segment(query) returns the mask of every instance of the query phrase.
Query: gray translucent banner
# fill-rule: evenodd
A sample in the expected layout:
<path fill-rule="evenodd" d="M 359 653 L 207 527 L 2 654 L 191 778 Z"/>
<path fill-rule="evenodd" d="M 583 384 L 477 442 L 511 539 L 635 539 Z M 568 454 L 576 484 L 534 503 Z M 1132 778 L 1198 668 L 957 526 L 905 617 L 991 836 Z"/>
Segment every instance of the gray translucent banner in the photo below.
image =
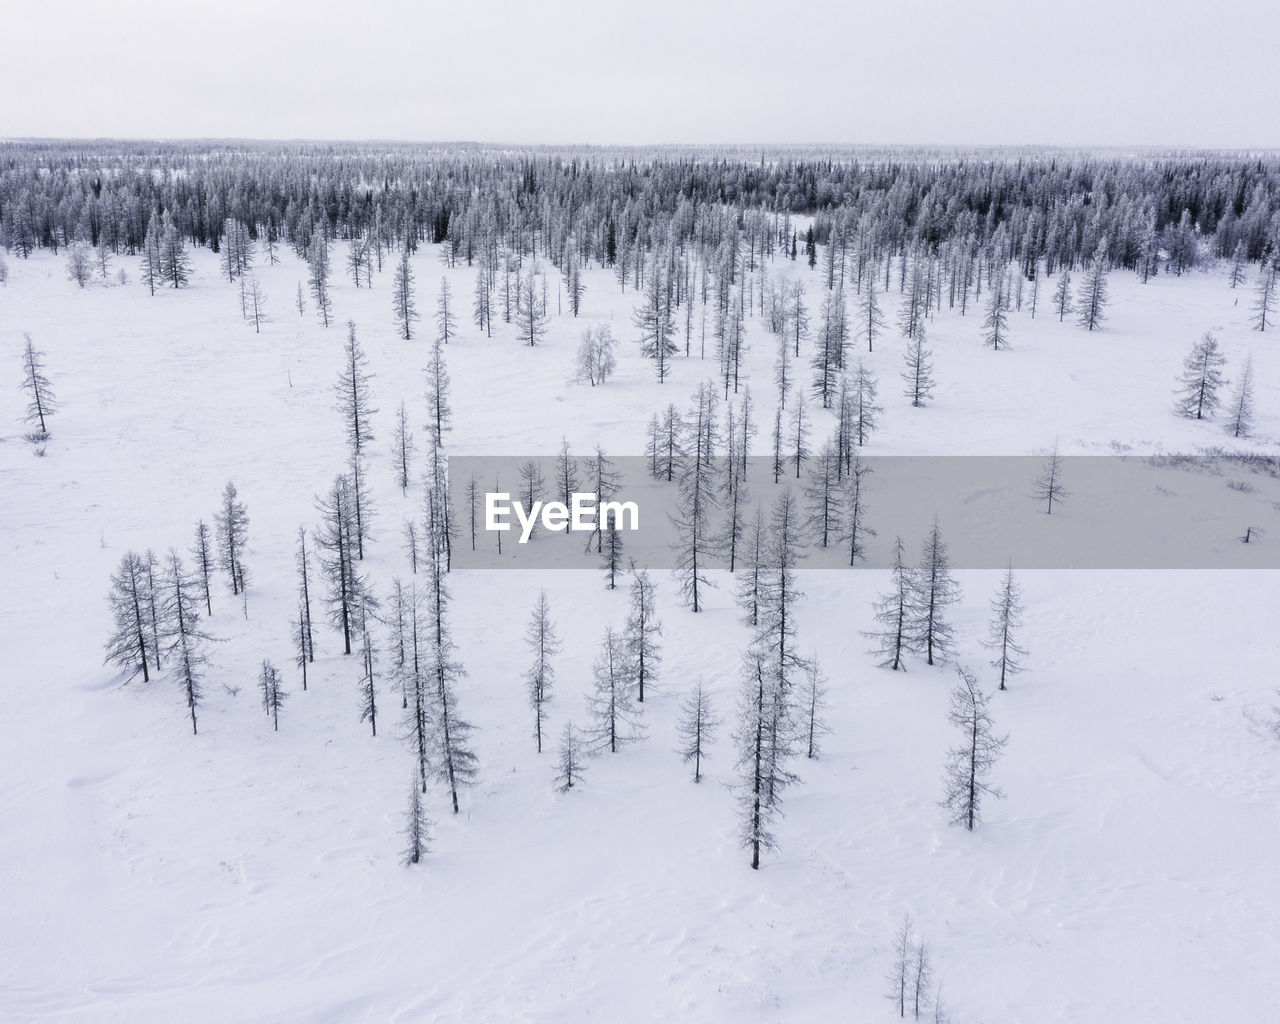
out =
<path fill-rule="evenodd" d="M 899 534 L 913 563 L 936 514 L 954 568 L 1091 569 L 1280 569 L 1280 459 L 1221 455 L 1187 457 L 1073 456 L 1053 462 L 1043 457 L 862 457 L 858 491 L 862 505 L 857 567 L 886 568 Z M 572 493 L 578 493 L 578 529 L 547 502 L 563 502 L 563 466 L 556 456 L 454 457 L 449 460 L 453 569 L 593 569 L 601 565 L 600 536 L 593 528 L 594 455 L 575 455 Z M 850 567 L 852 487 L 848 461 L 815 457 L 803 461 L 798 480 L 794 460 L 787 458 L 777 481 L 772 457 L 748 458 L 738 516 L 746 528 L 736 546 L 735 561 L 743 561 L 758 507 L 767 525 L 782 494 L 789 489 L 805 530 L 805 569 Z M 614 501 L 627 503 L 619 533 L 625 563 L 655 569 L 673 568 L 689 544 L 688 509 L 694 482 L 689 464 L 675 466 L 668 482 L 667 467 L 646 457 L 611 458 Z M 704 469 L 704 557 L 710 569 L 729 569 L 731 504 L 727 460 L 721 455 Z M 525 541 L 516 502 L 528 517 L 531 480 L 534 500 L 545 503 Z M 824 494 L 827 546 L 822 545 Z M 1050 472 L 1055 493 L 1050 511 Z"/>

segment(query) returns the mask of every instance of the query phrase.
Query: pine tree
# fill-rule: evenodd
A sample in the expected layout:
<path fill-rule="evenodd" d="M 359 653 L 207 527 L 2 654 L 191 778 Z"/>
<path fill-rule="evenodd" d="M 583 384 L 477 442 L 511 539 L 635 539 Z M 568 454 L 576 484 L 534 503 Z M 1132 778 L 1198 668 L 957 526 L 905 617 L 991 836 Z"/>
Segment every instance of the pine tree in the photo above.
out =
<path fill-rule="evenodd" d="M 700 783 L 702 776 L 702 762 L 707 756 L 707 747 L 713 743 L 716 730 L 721 723 L 715 712 L 713 704 L 700 679 L 693 689 L 681 703 L 681 716 L 677 727 L 681 745 L 676 749 L 685 764 L 693 762 L 694 766 L 693 782 Z"/>
<path fill-rule="evenodd" d="M 623 746 L 643 737 L 643 727 L 639 715 L 639 710 L 633 700 L 634 666 L 627 654 L 622 636 L 609 627 L 593 666 L 593 692 L 587 697 L 594 724 L 591 734 L 591 746 L 598 751 L 617 752 Z"/>
<path fill-rule="evenodd" d="M 191 555 L 195 564 L 197 577 L 206 606 L 206 614 L 211 616 L 211 579 L 213 568 L 213 555 L 211 547 L 211 532 L 205 521 L 199 520 L 196 527 L 195 538 L 191 551 Z"/>
<path fill-rule="evenodd" d="M 838 378 L 847 361 L 848 327 L 846 310 L 842 289 L 836 288 L 825 295 L 821 312 L 822 322 L 812 362 L 814 373 L 811 388 L 813 395 L 820 400 L 824 409 L 830 408 L 835 395 Z"/>
<path fill-rule="evenodd" d="M 866 290 L 859 302 L 857 319 L 859 338 L 865 337 L 868 352 L 873 351 L 875 339 L 883 334 L 886 324 L 876 298 L 874 279 L 868 276 Z"/>
<path fill-rule="evenodd" d="M 244 552 L 246 547 L 249 521 L 245 505 L 237 500 L 238 494 L 234 484 L 229 480 L 223 491 L 221 507 L 214 517 L 219 549 L 221 567 L 227 574 L 233 589 L 233 596 L 247 590 L 248 575 L 244 564 Z"/>
<path fill-rule="evenodd" d="M 753 629 L 759 625 L 761 593 L 764 574 L 764 555 L 767 536 L 761 508 L 757 505 L 755 518 L 746 531 L 743 546 L 743 560 L 748 567 L 737 583 L 736 600 L 743 612 L 742 621 Z"/>
<path fill-rule="evenodd" d="M 1234 437 L 1241 438 L 1250 436 L 1253 419 L 1253 384 L 1252 355 L 1247 357 L 1229 406 L 1230 417 L 1225 429 Z"/>
<path fill-rule="evenodd" d="M 57 405 L 50 382 L 44 372 L 45 353 L 35 349 L 31 336 L 24 333 L 23 368 L 23 378 L 21 387 L 30 395 L 25 418 L 26 422 L 38 424 L 38 432 L 35 436 L 37 440 L 46 440 L 48 436 L 46 418 L 56 410 Z"/>
<path fill-rule="evenodd" d="M 925 943 L 922 938 L 917 945 L 915 951 L 912 990 L 913 1012 L 915 1019 L 919 1020 L 922 1012 L 928 1008 L 928 1001 L 932 978 L 932 966 Z"/>
<path fill-rule="evenodd" d="M 650 684 L 657 678 L 657 671 L 662 659 L 659 639 L 662 634 L 662 627 L 656 615 L 655 587 L 646 570 L 638 570 L 633 577 L 630 594 L 630 609 L 623 632 L 623 643 L 626 651 L 631 660 L 638 688 L 638 702 L 644 703 L 646 682 Z"/>
<path fill-rule="evenodd" d="M 1002 347 L 1009 348 L 1007 337 L 1009 329 L 1006 311 L 1006 271 L 1002 268 L 993 279 L 988 294 L 988 303 L 983 325 L 983 342 L 997 351 Z"/>
<path fill-rule="evenodd" d="M 426 369 L 426 392 L 429 420 L 427 425 L 436 448 L 442 447 L 443 432 L 450 428 L 452 411 L 450 401 L 451 381 L 443 354 L 441 341 L 438 337 L 433 342 L 432 353 Z"/>
<path fill-rule="evenodd" d="M 262 706 L 265 713 L 271 717 L 274 731 L 278 731 L 278 722 L 279 712 L 287 697 L 282 688 L 279 673 L 275 667 L 268 660 L 264 660 L 259 678 L 259 686 L 262 698 Z"/>
<path fill-rule="evenodd" d="M 401 400 L 398 408 L 394 430 L 392 452 L 395 463 L 397 482 L 404 496 L 406 496 L 410 481 L 410 471 L 416 451 L 413 433 L 410 429 L 405 401 Z"/>
<path fill-rule="evenodd" d="M 195 583 L 186 573 L 176 552 L 171 549 L 168 557 L 162 611 L 164 626 L 163 644 L 174 665 L 173 672 L 186 700 L 194 736 L 198 733 L 197 714 L 203 695 L 202 683 L 203 671 L 208 662 L 203 648 L 211 638 L 199 629 L 199 617 L 195 593 Z"/>
<path fill-rule="evenodd" d="M 692 441 L 695 447 L 690 452 L 680 476 L 677 509 L 671 520 L 676 532 L 675 553 L 676 557 L 675 574 L 680 584 L 682 596 L 695 613 L 702 610 L 701 590 L 713 586 L 708 575 L 709 563 L 720 552 L 720 538 L 713 533 L 712 518 L 721 505 L 716 486 L 716 474 L 710 463 L 710 453 L 707 449 L 707 436 L 702 424 L 710 418 L 709 390 L 704 387 L 700 391 L 698 422 L 693 425 Z"/>
<path fill-rule="evenodd" d="M 158 265 L 161 278 L 176 289 L 184 286 L 189 282 L 190 266 L 190 259 L 185 250 L 182 237 L 168 212 L 163 213 L 158 250 Z"/>
<path fill-rule="evenodd" d="M 308 254 L 308 266 L 310 291 L 323 327 L 329 327 L 332 316 L 332 302 L 329 289 L 330 259 L 328 243 L 322 228 L 317 226 L 313 229 Z"/>
<path fill-rule="evenodd" d="M 762 854 L 776 851 L 779 846 L 774 830 L 774 822 L 780 810 L 779 780 L 774 778 L 770 745 L 771 727 L 777 702 L 774 692 L 776 682 L 766 668 L 763 655 L 753 646 L 744 659 L 734 739 L 737 752 L 736 766 L 740 774 L 736 789 L 740 821 L 739 837 L 741 846 L 751 852 L 751 869 L 759 870 Z"/>
<path fill-rule="evenodd" d="M 678 350 L 673 338 L 674 330 L 667 287 L 667 278 L 656 256 L 649 269 L 643 304 L 634 311 L 633 323 L 641 332 L 641 355 L 652 360 L 660 383 L 664 381 L 670 372 L 670 359 Z"/>
<path fill-rule="evenodd" d="M 488 265 L 482 262 L 477 273 L 474 291 L 473 312 L 473 321 L 478 329 L 485 330 L 487 338 L 492 336 L 492 281 Z"/>
<path fill-rule="evenodd" d="M 911 970 L 912 952 L 912 928 L 910 916 L 906 914 L 895 936 L 893 946 L 893 962 L 887 978 L 890 986 L 888 997 L 898 1006 L 900 1018 L 905 1018 Z"/>
<path fill-rule="evenodd" d="M 140 261 L 142 282 L 149 288 L 150 295 L 154 296 L 157 285 L 165 283 L 161 262 L 160 228 L 156 216 L 152 215 L 148 220 L 146 231 L 142 245 Z"/>
<path fill-rule="evenodd" d="M 364 600 L 365 583 L 355 567 L 356 559 L 355 524 L 350 479 L 345 475 L 339 475 L 327 496 L 316 503 L 322 518 L 320 530 L 314 538 L 321 551 L 320 566 L 328 591 L 325 599 L 331 624 L 342 631 L 345 655 L 352 654 L 351 642 L 357 607 Z"/>
<path fill-rule="evenodd" d="M 1099 243 L 1098 248 L 1090 264 L 1078 296 L 1078 324 L 1090 331 L 1100 328 L 1105 319 L 1105 311 L 1108 300 L 1108 292 L 1106 279 L 1108 262 L 1106 238 Z"/>
<path fill-rule="evenodd" d="M 536 346 L 547 333 L 549 316 L 540 299 L 540 290 L 535 279 L 534 270 L 531 268 L 527 276 L 520 278 L 518 284 L 516 306 L 516 323 L 521 341 L 531 347 Z"/>
<path fill-rule="evenodd" d="M 425 598 L 425 618 L 428 630 L 428 671 L 432 693 L 434 765 L 436 777 L 449 788 L 454 814 L 459 812 L 458 791 L 475 783 L 477 772 L 477 757 L 471 745 L 473 726 L 460 715 L 455 684 L 467 674 L 457 658 L 448 619 L 449 592 L 445 583 L 444 538 L 432 535 L 427 538 L 427 584 Z"/>
<path fill-rule="evenodd" d="M 586 752 L 579 736 L 571 721 L 566 723 L 561 735 L 556 782 L 556 787 L 559 792 L 566 793 L 581 783 L 586 771 L 585 764 Z"/>
<path fill-rule="evenodd" d="M 1184 361 L 1183 372 L 1179 379 L 1180 388 L 1175 408 L 1179 415 L 1190 418 L 1201 419 L 1211 417 L 1220 402 L 1218 392 L 1225 382 L 1222 372 L 1225 361 L 1217 340 L 1211 332 L 1206 332 L 1194 346 Z"/>
<path fill-rule="evenodd" d="M 399 335 L 403 340 L 413 340 L 413 326 L 420 318 L 417 311 L 414 290 L 414 280 L 408 246 L 403 249 L 394 274 L 392 290 L 393 304 L 393 314 L 398 327 Z"/>
<path fill-rule="evenodd" d="M 877 535 L 876 531 L 865 523 L 867 509 L 864 493 L 866 478 L 873 470 L 855 453 L 844 481 L 845 493 L 841 503 L 843 514 L 843 525 L 839 540 L 848 548 L 850 566 L 854 566 L 858 560 L 866 558 L 865 544 L 868 539 Z"/>
<path fill-rule="evenodd" d="M 960 593 L 958 585 L 950 573 L 950 560 L 946 545 L 941 536 L 938 520 L 935 515 L 930 532 L 922 546 L 921 561 L 916 573 L 918 599 L 910 625 L 914 647 L 926 654 L 927 664 L 934 665 L 935 655 L 942 659 L 953 652 L 953 629 L 946 617 L 946 608 L 959 601 Z"/>
<path fill-rule="evenodd" d="M 141 556 L 131 551 L 124 555 L 111 579 L 112 587 L 108 598 L 114 627 L 106 645 L 105 664 L 114 665 L 129 673 L 127 679 L 132 680 L 138 673 L 142 674 L 144 682 L 149 682 L 148 661 L 154 657 L 145 613 L 146 599 L 146 571 Z"/>
<path fill-rule="evenodd" d="M 999 690 L 1007 690 L 1006 680 L 1024 669 L 1019 659 L 1028 652 L 1017 641 L 1017 634 L 1022 624 L 1021 617 L 1023 609 L 1020 586 L 1014 576 L 1012 566 L 1008 566 L 991 604 L 992 617 L 990 621 L 988 638 L 983 645 L 997 652 L 996 657 L 990 664 L 1000 672 Z"/>
<path fill-rule="evenodd" d="M 794 357 L 798 359 L 800 355 L 800 341 L 808 335 L 809 319 L 807 310 L 804 303 L 804 287 L 801 282 L 795 281 L 787 288 L 787 305 L 786 318 L 788 326 L 787 330 L 793 346 Z"/>
<path fill-rule="evenodd" d="M 810 536 L 816 539 L 820 548 L 827 548 L 836 539 L 841 524 L 843 493 L 840 462 L 834 442 L 828 441 L 819 455 L 815 469 L 811 473 L 804 490 L 808 513 L 807 524 Z"/>
<path fill-rule="evenodd" d="M 549 617 L 549 606 L 546 590 L 542 589 L 524 636 L 533 660 L 525 675 L 529 705 L 534 712 L 537 752 L 542 753 L 543 729 L 547 713 L 547 706 L 551 700 L 555 674 L 553 659 L 561 650 L 561 641 Z"/>
<path fill-rule="evenodd" d="M 851 400 L 851 414 L 852 436 L 858 446 L 864 446 L 871 435 L 879 424 L 879 417 L 883 409 L 876 404 L 878 389 L 878 383 L 875 377 L 860 359 L 856 368 L 850 396 Z M 852 452 L 846 451 L 841 453 L 846 465 L 852 457 Z"/>
<path fill-rule="evenodd" d="M 931 399 L 934 388 L 932 372 L 931 352 L 924 347 L 923 331 L 907 347 L 905 359 L 905 368 L 902 374 L 902 378 L 906 386 L 904 393 L 910 399 L 913 407 L 923 407 Z"/>
<path fill-rule="evenodd" d="M 347 443 L 351 451 L 363 456 L 369 442 L 375 439 L 372 430 L 372 417 L 377 411 L 372 405 L 372 390 L 370 385 L 373 375 L 367 368 L 368 360 L 357 338 L 354 321 L 349 321 L 342 366 L 334 386 L 339 411 L 343 418 Z"/>
<path fill-rule="evenodd" d="M 371 602 L 367 598 L 357 606 L 358 625 L 360 634 L 361 674 L 359 693 L 360 697 L 360 721 L 370 721 L 372 736 L 377 737 L 377 716 L 376 671 L 378 656 L 371 629 L 373 610 Z"/>
<path fill-rule="evenodd" d="M 448 279 L 442 276 L 440 289 L 437 299 L 437 307 L 435 319 L 438 335 L 443 344 L 447 345 L 452 335 L 456 333 L 457 325 L 456 317 L 453 312 L 452 294 Z"/>
<path fill-rule="evenodd" d="M 1247 251 L 1244 241 L 1240 240 L 1234 249 L 1229 277 L 1230 288 L 1234 289 L 1246 280 Z"/>
<path fill-rule="evenodd" d="M 1257 288 L 1257 296 L 1254 302 L 1255 319 L 1254 328 L 1262 333 L 1273 323 L 1272 316 L 1275 306 L 1277 287 L 1277 280 L 1280 275 L 1280 264 L 1274 256 L 1270 261 L 1264 261 L 1260 267 Z"/>
<path fill-rule="evenodd" d="M 820 737 L 831 730 L 824 720 L 824 712 L 826 708 L 826 681 L 821 671 L 815 656 L 810 658 L 806 666 L 805 679 L 800 697 L 800 701 L 803 718 L 803 734 L 802 739 L 806 748 L 806 758 L 817 759 L 821 753 Z"/>
<path fill-rule="evenodd" d="M 880 642 L 876 652 L 885 659 L 880 664 L 894 670 L 905 669 L 905 654 L 914 650 L 915 639 L 911 627 L 917 601 L 917 584 L 916 571 L 905 563 L 903 539 L 899 536 L 895 540 L 894 555 L 891 567 L 891 584 L 889 592 L 877 600 L 875 607 L 875 619 L 882 629 L 866 635 Z"/>
<path fill-rule="evenodd" d="M 1054 308 L 1058 315 L 1061 323 L 1064 319 L 1066 314 L 1073 311 L 1073 306 L 1070 293 L 1070 274 L 1063 270 L 1061 274 L 1053 296 Z"/>
<path fill-rule="evenodd" d="M 421 797 L 422 793 L 415 779 L 410 788 L 410 796 L 404 833 L 407 841 L 404 864 L 411 865 L 419 863 L 424 855 L 429 850 L 431 822 L 424 812 Z"/>
<path fill-rule="evenodd" d="M 962 737 L 958 745 L 949 751 L 945 775 L 945 795 L 942 804 L 952 812 L 951 825 L 963 825 L 972 832 L 981 821 L 981 812 L 985 796 L 1000 797 L 1004 794 L 986 781 L 1007 742 L 1007 737 L 996 736 L 993 731 L 994 725 L 988 710 L 988 701 L 972 674 L 961 666 L 957 666 L 960 682 L 952 692 L 948 721 L 959 729 Z"/>
<path fill-rule="evenodd" d="M 1055 441 L 1054 447 L 1044 460 L 1041 471 L 1035 482 L 1034 497 L 1046 503 L 1046 513 L 1051 515 L 1054 503 L 1062 504 L 1069 495 L 1063 484 L 1064 459 L 1059 453 L 1058 443 Z"/>

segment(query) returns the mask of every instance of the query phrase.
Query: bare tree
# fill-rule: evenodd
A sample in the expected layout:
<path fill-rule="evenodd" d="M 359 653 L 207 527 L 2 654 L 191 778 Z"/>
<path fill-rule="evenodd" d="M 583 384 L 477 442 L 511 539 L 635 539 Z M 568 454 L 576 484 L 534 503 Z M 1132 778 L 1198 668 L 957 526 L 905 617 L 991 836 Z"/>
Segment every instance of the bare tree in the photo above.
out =
<path fill-rule="evenodd" d="M 1020 586 L 1014 576 L 1012 566 L 1009 566 L 991 603 L 992 617 L 990 621 L 988 638 L 983 644 L 998 653 L 991 663 L 1000 673 L 999 690 L 1007 690 L 1006 680 L 1024 669 L 1019 659 L 1028 652 L 1019 644 L 1016 635 L 1021 626 L 1021 616 L 1023 609 Z"/>
<path fill-rule="evenodd" d="M 1252 429 L 1253 417 L 1253 381 L 1252 356 L 1248 355 L 1230 403 L 1230 419 L 1226 426 L 1226 431 L 1236 438 L 1248 437 Z"/>
<path fill-rule="evenodd" d="M 985 696 L 971 673 L 961 666 L 956 666 L 961 681 L 952 692 L 948 721 L 960 730 L 962 738 L 949 752 L 945 775 L 945 795 L 942 804 L 952 812 L 951 824 L 964 826 L 972 832 L 981 821 L 981 811 L 985 796 L 1000 797 L 1004 794 L 986 781 L 1007 742 L 1007 737 L 995 736 Z"/>
<path fill-rule="evenodd" d="M 279 712 L 287 697 L 287 693 L 283 690 L 279 672 L 268 660 L 264 660 L 259 678 L 259 685 L 262 701 L 262 707 L 266 714 L 271 717 L 274 731 L 278 731 L 278 722 Z"/>
<path fill-rule="evenodd" d="M 564 794 L 581 783 L 586 770 L 585 766 L 586 754 L 582 740 L 570 720 L 565 724 L 561 737 L 556 782 L 556 788 Z"/>
<path fill-rule="evenodd" d="M 544 723 L 551 698 L 555 675 L 553 660 L 561 648 L 561 641 L 549 617 L 549 607 L 546 590 L 540 592 L 525 634 L 525 638 L 533 660 L 525 675 L 529 705 L 534 712 L 537 752 L 542 753 Z"/>
<path fill-rule="evenodd" d="M 685 764 L 694 763 L 694 783 L 700 783 L 702 775 L 701 768 L 702 762 L 707 756 L 707 747 L 712 744 L 716 730 L 720 724 L 710 697 L 700 679 L 691 693 L 686 696 L 681 705 L 681 717 L 677 727 L 681 745 L 676 749 Z"/>
<path fill-rule="evenodd" d="M 1040 473 L 1035 482 L 1033 495 L 1037 500 L 1045 502 L 1047 514 L 1051 515 L 1054 503 L 1062 504 L 1069 495 L 1063 484 L 1064 459 L 1059 453 L 1058 443 L 1055 441 L 1054 447 L 1044 460 Z"/>
<path fill-rule="evenodd" d="M 1218 392 L 1225 382 L 1222 371 L 1226 362 L 1217 340 L 1211 332 L 1206 332 L 1194 346 L 1184 361 L 1183 372 L 1179 378 L 1180 386 L 1175 408 L 1179 415 L 1190 418 L 1200 419 L 1211 417 L 1220 402 Z"/>
<path fill-rule="evenodd" d="M 38 424 L 38 432 L 37 439 L 44 440 L 48 438 L 46 418 L 56 410 L 57 406 L 50 382 L 44 372 L 45 353 L 35 349 L 30 334 L 24 334 L 23 367 L 23 380 L 21 386 L 29 395 L 29 399 L 25 421 Z"/>

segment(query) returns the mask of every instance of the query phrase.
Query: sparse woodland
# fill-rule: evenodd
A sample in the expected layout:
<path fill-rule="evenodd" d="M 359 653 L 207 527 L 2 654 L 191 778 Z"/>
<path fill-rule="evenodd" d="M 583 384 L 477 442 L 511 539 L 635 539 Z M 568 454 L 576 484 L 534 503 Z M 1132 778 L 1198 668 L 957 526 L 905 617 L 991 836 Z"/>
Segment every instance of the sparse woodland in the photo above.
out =
<path fill-rule="evenodd" d="M 1002 571 L 993 595 L 964 593 L 949 554 L 945 520 L 913 532 L 880 507 L 870 456 L 897 416 L 927 423 L 955 385 L 939 367 L 935 322 L 961 322 L 982 365 L 1021 359 L 1026 318 L 1050 320 L 1064 342 L 1107 330 L 1121 311 L 1109 285 L 1117 275 L 1180 277 L 1218 266 L 1250 307 L 1258 347 L 1272 341 L 1280 231 L 1280 162 L 1224 157 L 1138 161 L 1069 154 L 1050 159 L 897 160 L 892 155 L 723 152 L 703 161 L 672 153 L 379 147 L 240 146 L 209 153 L 175 143 L 136 148 L 7 141 L 0 146 L 0 242 L 13 262 L 59 253 L 69 303 L 109 283 L 108 266 L 128 266 L 140 303 L 181 303 L 193 288 L 193 256 L 217 255 L 220 287 L 256 335 L 287 319 L 325 337 L 331 423 L 313 439 L 330 466 L 323 484 L 296 499 L 287 540 L 260 528 L 256 494 L 233 481 L 206 496 L 198 522 L 121 556 L 107 585 L 106 663 L 122 686 L 168 688 L 197 743 L 208 743 L 204 713 L 243 686 L 261 702 L 261 744 L 286 742 L 325 672 L 342 675 L 362 741 L 395 750 L 394 859 L 422 872 L 456 823 L 485 815 L 491 783 L 480 703 L 497 701 L 543 772 L 547 799 L 571 816 L 629 769 L 634 746 L 658 746 L 702 797 L 732 804 L 742 873 L 803 857 L 785 814 L 812 775 L 850 769 L 871 739 L 832 727 L 830 702 L 870 674 L 936 689 L 932 783 L 915 787 L 949 845 L 982 841 L 967 832 L 1009 828 L 987 800 L 1018 789 L 1017 731 L 997 731 L 1005 707 L 1036 685 L 1039 667 L 1070 652 L 1039 649 L 1016 564 Z M 652 419 L 631 424 L 651 480 L 673 503 L 670 569 L 636 563 L 620 530 L 599 531 L 584 554 L 610 623 L 590 646 L 567 644 L 575 598 L 548 572 L 519 620 L 490 622 L 487 643 L 517 653 L 509 679 L 474 672 L 475 646 L 460 641 L 457 626 L 485 613 L 454 593 L 459 552 L 516 541 L 476 530 L 484 491 L 501 488 L 530 501 L 617 490 L 611 452 L 544 436 L 517 478 L 449 486 L 449 460 L 468 440 L 473 345 L 519 348 L 522 358 L 561 361 L 555 372 L 589 396 L 642 385 L 653 392 Z M 1207 324 L 1169 342 L 1169 389 L 1150 399 L 1180 429 L 1215 423 L 1206 445 L 1248 441 L 1260 420 L 1253 358 L 1229 365 Z M 29 443 L 56 455 L 75 371 L 32 325 L 11 374 L 28 399 Z M 907 918 L 894 938 L 889 993 L 896 1017 L 946 1019 L 930 950 Z M 816 655 L 824 636 L 806 592 L 806 562 L 828 551 L 842 574 L 874 573 L 875 600 L 831 610 L 845 656 Z M 1083 500 L 1050 425 L 1022 446 L 1045 460 L 1025 496 L 1027 521 L 1052 530 Z M 734 604 L 736 647 L 718 651 L 714 673 L 672 658 L 670 644 L 724 618 Z M 270 307 L 256 271 L 282 261 L 297 262 L 297 293 Z M 258 677 L 230 680 L 219 658 L 267 630 L 280 644 L 250 652 Z M 385 335 L 404 349 L 404 374 L 373 373 L 365 345 Z M 381 322 L 348 319 L 341 289 L 371 289 L 385 308 Z M 604 288 L 617 291 L 612 325 L 578 320 Z M 470 295 L 422 268 L 427 253 L 475 285 Z M 621 352 L 644 359 L 648 381 L 622 381 Z M 890 550 L 889 571 L 863 569 L 875 537 Z M 767 350 L 771 374 L 750 376 L 750 355 Z M 889 377 L 869 360 L 895 347 Z M 957 663 L 980 646 L 988 652 L 979 669 Z M 277 579 L 260 567 L 284 561 L 297 569 Z M 696 363 L 693 386 L 672 377 Z"/>

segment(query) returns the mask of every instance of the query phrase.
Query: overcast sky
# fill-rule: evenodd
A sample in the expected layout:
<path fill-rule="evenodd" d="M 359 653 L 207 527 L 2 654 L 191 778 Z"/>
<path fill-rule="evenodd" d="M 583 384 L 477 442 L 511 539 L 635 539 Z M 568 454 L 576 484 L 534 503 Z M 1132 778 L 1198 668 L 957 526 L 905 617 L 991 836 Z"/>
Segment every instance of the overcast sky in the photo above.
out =
<path fill-rule="evenodd" d="M 6 15 L 0 136 L 221 137 L 446 140 L 606 144 L 764 142 L 1119 145 L 1280 147 L 1280 82 L 1275 73 L 1280 30 L 1280 5 L 1271 0 L 937 0 L 882 0 L 793 4 L 755 0 L 553 0 L 441 2 L 298 0 L 99 0 L 93 3 L 24 0 Z"/>

